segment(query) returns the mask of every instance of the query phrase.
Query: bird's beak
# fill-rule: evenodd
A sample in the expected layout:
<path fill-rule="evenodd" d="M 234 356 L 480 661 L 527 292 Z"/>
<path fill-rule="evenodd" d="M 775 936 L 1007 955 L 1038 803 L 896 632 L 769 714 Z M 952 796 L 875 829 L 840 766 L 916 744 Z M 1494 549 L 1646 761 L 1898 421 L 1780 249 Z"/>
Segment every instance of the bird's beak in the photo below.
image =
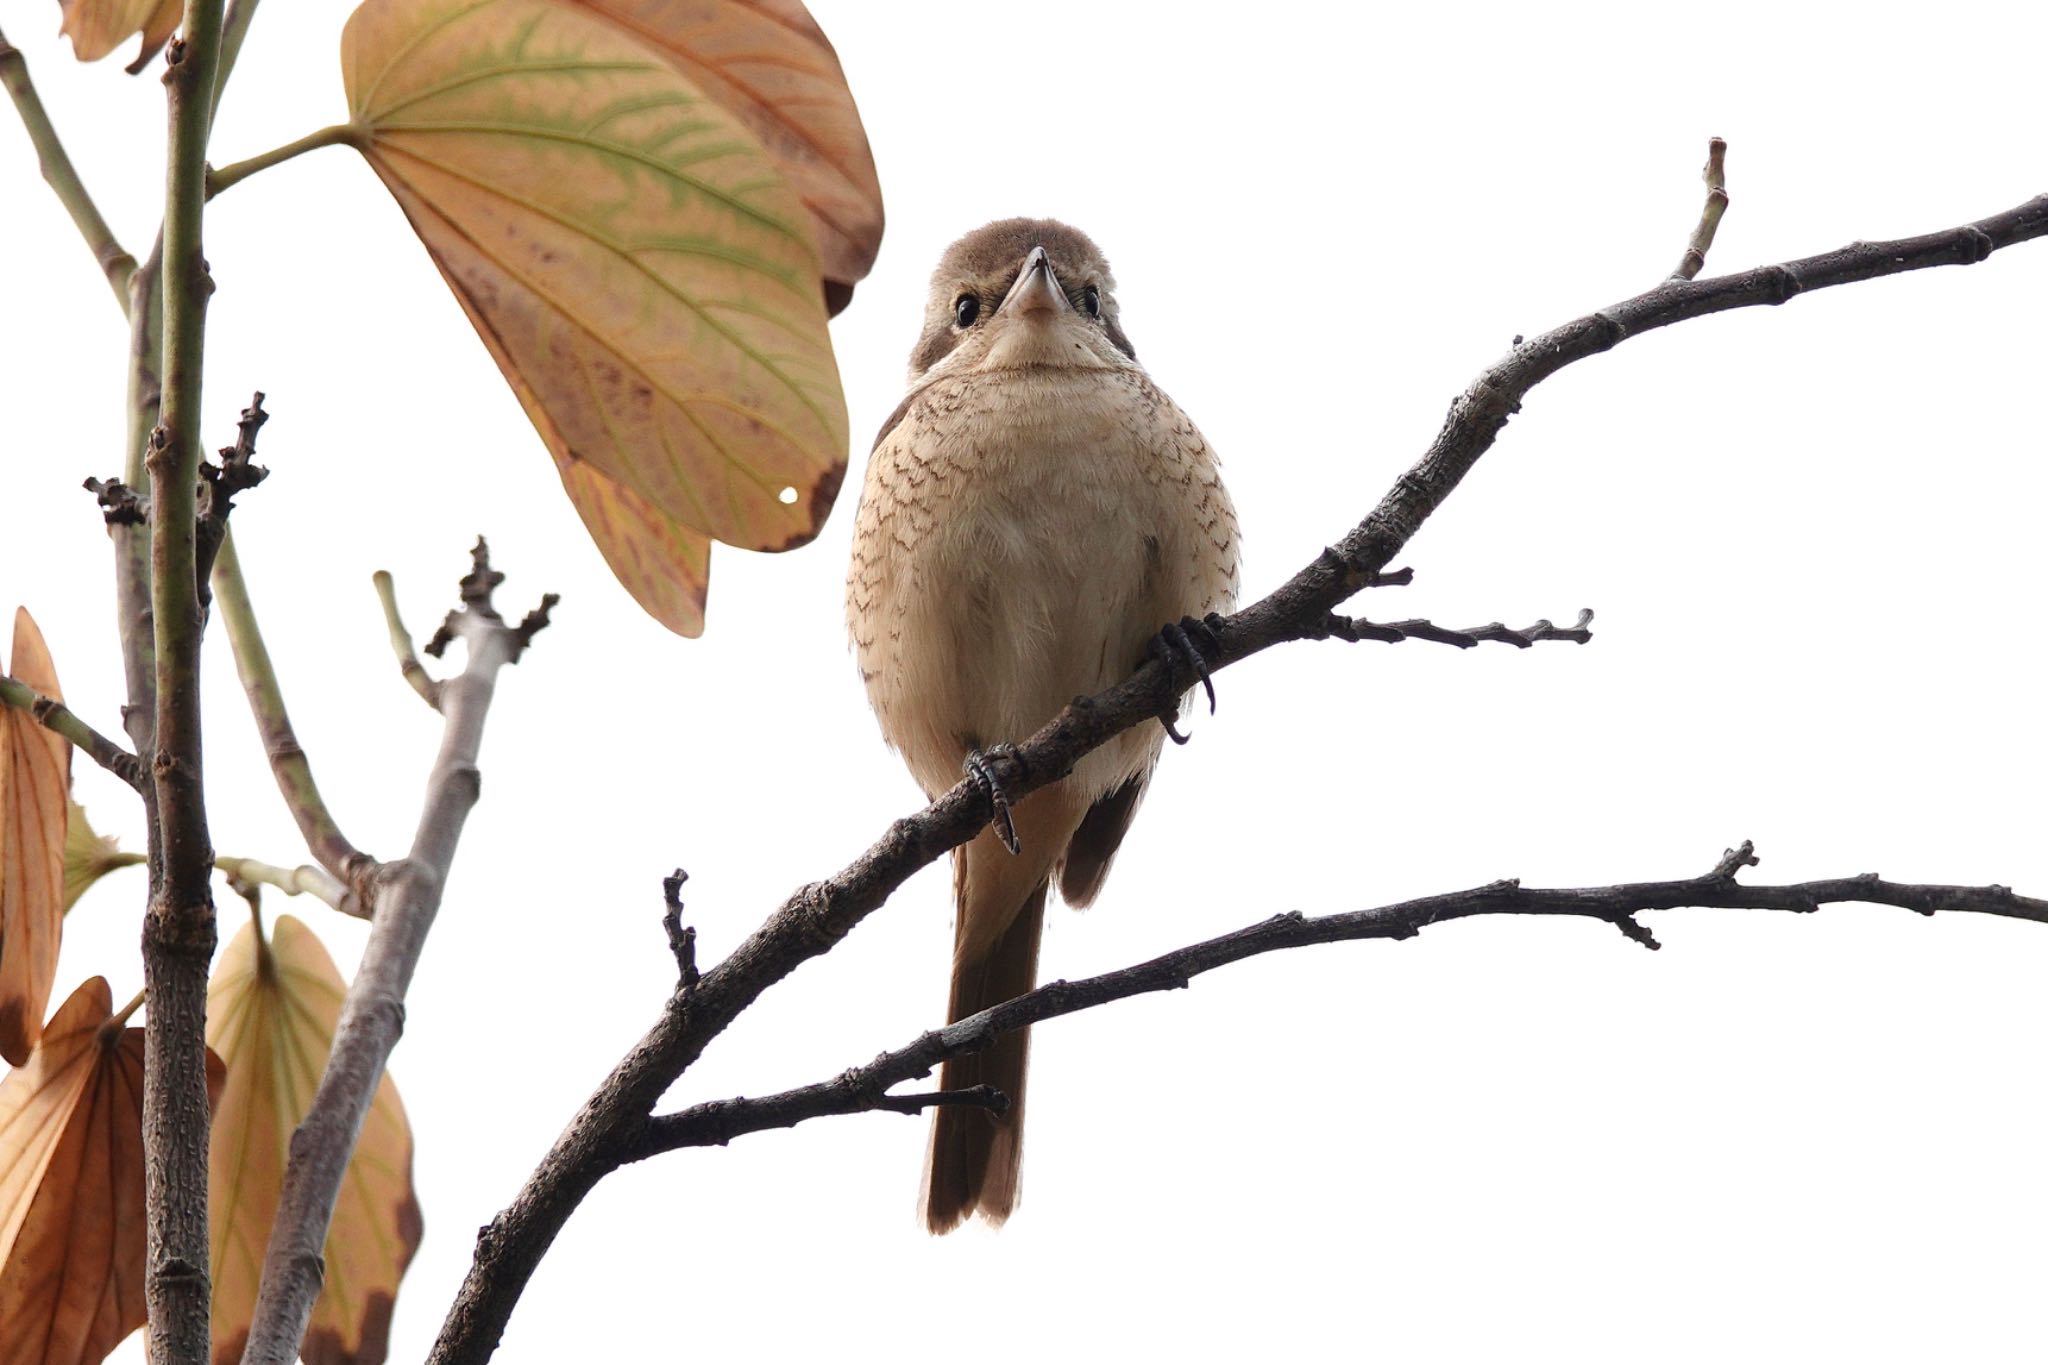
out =
<path fill-rule="evenodd" d="M 1042 247 L 1035 247 L 1025 259 L 1015 280 L 1000 306 L 999 312 L 1028 316 L 1041 314 L 1051 316 L 1070 310 L 1071 306 L 1047 256 Z"/>

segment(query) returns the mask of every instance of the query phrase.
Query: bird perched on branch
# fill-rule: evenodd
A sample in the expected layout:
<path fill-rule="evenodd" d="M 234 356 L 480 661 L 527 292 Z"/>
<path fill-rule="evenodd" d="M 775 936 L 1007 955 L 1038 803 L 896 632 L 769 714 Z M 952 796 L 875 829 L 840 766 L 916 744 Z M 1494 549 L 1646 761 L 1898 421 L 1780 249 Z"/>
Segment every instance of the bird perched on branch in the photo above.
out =
<path fill-rule="evenodd" d="M 944 252 L 932 280 L 923 331 L 910 360 L 910 390 L 876 439 L 859 510 L 847 587 L 848 620 L 862 676 L 885 737 L 932 797 L 972 774 L 990 797 L 992 825 L 954 852 L 955 940 L 948 1021 L 957 1021 L 1033 988 L 1048 886 L 1077 908 L 1094 899 L 1143 794 L 1174 721 L 1127 731 L 1080 760 L 1069 775 L 1011 804 L 985 756 L 1036 731 L 1070 701 L 1120 682 L 1153 651 L 1166 651 L 1178 677 L 1207 682 L 1201 617 L 1231 607 L 1238 584 L 1237 522 L 1210 449 L 1191 421 L 1145 374 L 1122 327 L 1109 266 L 1088 236 L 1053 220 L 1009 219 L 972 231 Z M 976 1212 L 1000 1224 L 1017 1204 L 1028 1033 L 1017 1032 L 981 1052 L 944 1063 L 942 1089 L 992 1085 L 1010 1098 L 1005 1115 L 970 1107 L 935 1107 L 923 1201 L 929 1229 L 942 1234 Z"/>

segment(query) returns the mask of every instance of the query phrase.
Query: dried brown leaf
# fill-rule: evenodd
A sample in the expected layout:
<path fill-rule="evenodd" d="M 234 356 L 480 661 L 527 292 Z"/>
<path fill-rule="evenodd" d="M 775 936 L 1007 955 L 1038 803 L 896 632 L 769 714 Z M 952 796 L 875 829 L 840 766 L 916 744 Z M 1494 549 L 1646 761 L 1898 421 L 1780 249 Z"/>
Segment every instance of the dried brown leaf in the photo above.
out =
<path fill-rule="evenodd" d="M 857 108 L 833 46 L 800 0 L 576 0 L 652 45 L 699 88 L 742 121 L 770 153 L 808 210 L 827 280 L 838 287 L 830 312 L 838 313 L 873 265 L 884 231 L 883 201 L 873 158 Z"/>
<path fill-rule="evenodd" d="M 312 931 L 291 916 L 279 916 L 267 943 L 254 923 L 243 927 L 221 957 L 208 990 L 208 1041 L 228 1063 L 228 1081 L 213 1125 L 209 1182 L 215 1365 L 238 1361 L 246 1343 L 270 1229 L 278 1203 L 291 1135 L 307 1112 L 328 1056 L 346 984 Z M 422 1224 L 411 1180 L 412 1139 L 399 1095 L 388 1074 L 379 1085 L 347 1171 L 323 1251 L 327 1275 L 300 1353 L 307 1365 L 370 1365 L 385 1359 L 391 1311 L 400 1279 L 418 1245 Z"/>
<path fill-rule="evenodd" d="M 70 746 L 24 711 L 0 707 L 0 1056 L 15 1067 L 24 1064 L 39 1037 L 54 981 L 64 908 L 64 854 L 69 800 Z M 11 676 L 45 696 L 62 699 L 57 677 L 42 635 L 25 609 L 17 609 L 11 655 Z"/>
<path fill-rule="evenodd" d="M 846 414 L 829 339 L 809 215 L 757 138 L 657 52 L 586 8 L 535 0 L 367 0 L 350 19 L 343 43 L 344 80 L 363 151 L 411 221 L 560 465 L 587 465 L 639 505 L 590 480 L 572 480 L 580 511 L 595 508 L 632 530 L 599 539 L 612 563 L 678 552 L 678 565 L 628 584 L 671 626 L 698 616 L 705 537 L 763 551 L 792 548 L 816 535 L 844 477 Z"/>
<path fill-rule="evenodd" d="M 50 1020 L 32 1057 L 0 1082 L 0 1359 L 15 1365 L 51 1365 L 98 1361 L 145 1321 L 144 1281 L 145 1233 L 141 1106 L 143 1029 L 129 1028 L 101 1038 L 112 1009 L 106 980 L 96 977 L 81 985 Z"/>

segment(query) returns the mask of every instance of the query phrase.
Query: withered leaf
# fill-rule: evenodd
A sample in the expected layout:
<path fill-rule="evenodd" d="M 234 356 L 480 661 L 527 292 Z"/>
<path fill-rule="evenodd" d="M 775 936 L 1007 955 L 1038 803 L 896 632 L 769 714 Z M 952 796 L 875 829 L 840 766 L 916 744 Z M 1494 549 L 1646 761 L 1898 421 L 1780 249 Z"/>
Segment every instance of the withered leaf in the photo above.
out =
<path fill-rule="evenodd" d="M 856 105 L 833 46 L 800 0 L 576 0 L 656 47 L 703 92 L 739 118 L 760 141 L 808 209 L 826 280 L 834 284 L 832 313 L 838 312 L 873 265 L 883 234 L 883 201 L 873 158 Z"/>
<path fill-rule="evenodd" d="M 267 942 L 254 923 L 244 926 L 223 953 L 208 989 L 208 1041 L 228 1064 L 228 1080 L 213 1124 L 209 1183 L 215 1365 L 239 1361 L 246 1341 L 293 1132 L 307 1111 L 329 1054 L 346 984 L 312 931 L 293 917 L 279 916 Z M 399 1280 L 417 1247 L 423 1225 L 411 1181 L 412 1139 L 397 1089 L 387 1074 L 379 1085 L 346 1173 L 323 1252 L 327 1274 L 300 1353 L 307 1365 L 367 1365 L 385 1359 L 391 1313 Z"/>
<path fill-rule="evenodd" d="M 19 708 L 0 707 L 0 1056 L 13 1066 L 23 1065 L 39 1037 L 54 981 L 64 909 L 64 862 L 71 753 L 69 744 Z M 17 609 L 10 660 L 12 677 L 47 697 L 62 699 L 56 673 L 41 633 L 25 609 Z"/>
<path fill-rule="evenodd" d="M 845 469 L 847 419 L 829 339 L 809 215 L 757 138 L 653 48 L 585 8 L 536 0 L 367 0 L 350 19 L 343 42 L 344 80 L 362 149 L 419 234 L 560 464 L 588 466 L 645 506 L 632 517 L 581 480 L 581 511 L 597 502 L 640 533 L 599 541 L 614 564 L 688 531 L 750 549 L 785 550 L 812 538 L 830 507 Z M 674 574 L 665 585 L 632 584 L 644 599 L 676 595 Z M 690 619 L 671 599 L 659 610 L 665 620 Z M 699 550 L 678 573 L 692 583 Z"/>
<path fill-rule="evenodd" d="M 142 1111 L 144 1029 L 113 1025 L 108 983 L 97 976 L 78 987 L 50 1021 L 29 1061 L 0 1081 L 0 1360 L 12 1365 L 85 1365 L 102 1359 L 146 1320 L 145 1283 L 146 1222 Z M 218 1094 L 222 1077 L 220 1060 L 209 1051 L 206 1059 L 209 1100 Z"/>

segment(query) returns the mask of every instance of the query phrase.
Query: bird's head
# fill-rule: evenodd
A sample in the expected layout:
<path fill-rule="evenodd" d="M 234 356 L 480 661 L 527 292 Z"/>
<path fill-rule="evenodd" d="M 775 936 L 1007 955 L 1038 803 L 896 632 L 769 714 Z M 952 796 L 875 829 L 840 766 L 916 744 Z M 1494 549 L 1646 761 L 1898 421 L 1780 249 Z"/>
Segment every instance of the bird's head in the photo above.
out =
<path fill-rule="evenodd" d="M 933 275 L 923 331 L 909 363 L 913 382 L 943 364 L 947 371 L 975 371 L 1035 367 L 1123 368 L 1135 364 L 1134 352 L 1120 325 L 1112 275 L 1102 253 L 1084 233 L 1054 220 L 1017 218 L 994 222 L 970 232 L 947 249 Z"/>

